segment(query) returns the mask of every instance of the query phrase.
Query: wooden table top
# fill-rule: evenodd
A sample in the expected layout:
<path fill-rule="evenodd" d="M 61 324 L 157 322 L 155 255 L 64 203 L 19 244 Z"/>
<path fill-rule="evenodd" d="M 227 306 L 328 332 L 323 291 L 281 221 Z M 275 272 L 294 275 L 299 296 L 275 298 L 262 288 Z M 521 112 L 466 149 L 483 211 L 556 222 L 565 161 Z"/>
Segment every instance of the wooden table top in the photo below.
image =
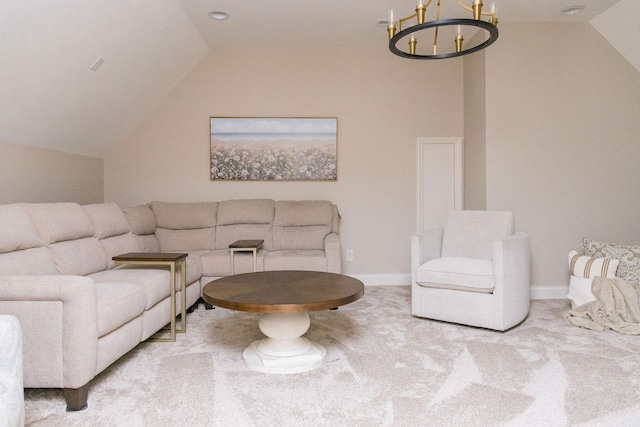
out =
<path fill-rule="evenodd" d="M 132 252 L 112 257 L 112 260 L 117 262 L 136 261 L 166 262 L 177 261 L 184 259 L 189 255 L 186 253 L 136 253 Z"/>
<path fill-rule="evenodd" d="M 265 240 L 238 240 L 229 245 L 229 248 L 238 249 L 256 249 L 260 248 L 263 244 Z"/>
<path fill-rule="evenodd" d="M 332 273 L 305 271 L 267 271 L 234 275 L 215 280 L 203 286 L 203 299 L 210 304 L 225 308 L 242 311 L 268 313 L 290 313 L 314 311 L 333 308 L 356 301 L 364 295 L 364 284 L 360 281 L 348 276 Z"/>

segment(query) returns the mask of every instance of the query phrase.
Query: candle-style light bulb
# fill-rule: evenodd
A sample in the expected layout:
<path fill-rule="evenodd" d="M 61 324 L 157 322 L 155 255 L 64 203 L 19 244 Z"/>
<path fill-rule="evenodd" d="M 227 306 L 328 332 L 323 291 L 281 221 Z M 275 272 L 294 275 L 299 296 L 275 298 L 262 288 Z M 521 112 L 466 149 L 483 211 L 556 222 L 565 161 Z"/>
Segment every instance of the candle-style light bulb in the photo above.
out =
<path fill-rule="evenodd" d="M 497 25 L 498 23 L 497 13 L 498 11 L 498 6 L 496 3 L 492 3 L 491 8 L 491 17 L 490 21 L 493 25 Z"/>
<path fill-rule="evenodd" d="M 463 50 L 462 49 L 464 39 L 461 33 L 462 32 L 461 27 L 459 24 L 457 27 L 457 37 L 455 37 L 455 42 L 456 52 L 459 53 Z"/>
<path fill-rule="evenodd" d="M 481 18 L 483 4 L 482 0 L 474 0 L 472 6 L 473 14 L 473 18 L 476 20 L 480 20 Z"/>
<path fill-rule="evenodd" d="M 388 14 L 388 24 L 387 28 L 388 34 L 389 39 L 392 39 L 395 35 L 396 31 L 395 20 L 395 14 L 394 10 L 390 10 Z"/>
<path fill-rule="evenodd" d="M 424 4 L 424 0 L 419 0 L 419 1 L 415 9 L 416 13 L 416 19 L 418 24 L 420 24 L 424 23 L 426 10 L 426 5 Z"/>
<path fill-rule="evenodd" d="M 409 50 L 411 55 L 415 55 L 416 54 L 416 50 L 417 40 L 414 33 L 412 33 L 409 42 Z"/>

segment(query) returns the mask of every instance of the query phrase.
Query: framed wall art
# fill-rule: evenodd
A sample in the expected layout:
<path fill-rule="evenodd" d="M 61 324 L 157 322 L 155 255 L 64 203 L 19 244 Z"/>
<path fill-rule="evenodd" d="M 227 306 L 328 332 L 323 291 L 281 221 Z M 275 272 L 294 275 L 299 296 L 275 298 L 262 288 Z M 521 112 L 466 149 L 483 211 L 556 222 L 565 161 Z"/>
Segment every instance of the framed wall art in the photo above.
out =
<path fill-rule="evenodd" d="M 337 180 L 337 118 L 244 118 L 210 117 L 210 180 L 272 180 L 277 181 L 310 180 L 333 181 Z"/>

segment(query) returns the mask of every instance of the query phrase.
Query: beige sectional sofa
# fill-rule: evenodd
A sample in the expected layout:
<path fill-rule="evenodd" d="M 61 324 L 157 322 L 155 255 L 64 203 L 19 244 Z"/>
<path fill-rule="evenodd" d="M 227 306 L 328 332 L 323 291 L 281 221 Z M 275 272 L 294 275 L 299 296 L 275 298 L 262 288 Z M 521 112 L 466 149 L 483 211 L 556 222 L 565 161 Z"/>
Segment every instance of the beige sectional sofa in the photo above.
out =
<path fill-rule="evenodd" d="M 214 279 L 230 274 L 230 264 L 229 245 L 238 239 L 265 240 L 257 255 L 257 271 L 290 270 L 309 270 L 342 273 L 341 248 L 339 236 L 339 214 L 336 206 L 327 201 L 276 201 L 269 199 L 245 199 L 216 202 L 190 203 L 167 203 L 159 202 L 123 209 L 141 249 L 145 252 L 168 252 L 183 251 L 201 259 L 203 285 Z M 235 274 L 253 271 L 253 254 L 240 252 L 235 254 Z"/>
<path fill-rule="evenodd" d="M 24 386 L 28 388 L 64 388 L 68 411 L 86 408 L 90 380 L 112 363 L 165 326 L 170 318 L 169 271 L 165 269 L 115 265 L 111 257 L 128 252 L 187 252 L 186 307 L 192 306 L 200 300 L 202 286 L 212 279 L 230 274 L 229 244 L 238 239 L 263 239 L 265 244 L 258 252 L 257 270 L 312 270 L 342 273 L 341 248 L 338 235 L 339 217 L 337 208 L 328 201 L 276 201 L 266 199 L 195 203 L 169 203 L 159 202 L 123 209 L 113 203 L 80 206 L 74 203 L 56 203 L 0 205 L 0 314 L 12 314 L 20 320 L 23 336 L 24 362 Z M 253 256 L 247 253 L 237 253 L 235 260 L 235 273 L 253 271 Z M 178 274 L 176 304 L 180 311 L 182 285 Z"/>

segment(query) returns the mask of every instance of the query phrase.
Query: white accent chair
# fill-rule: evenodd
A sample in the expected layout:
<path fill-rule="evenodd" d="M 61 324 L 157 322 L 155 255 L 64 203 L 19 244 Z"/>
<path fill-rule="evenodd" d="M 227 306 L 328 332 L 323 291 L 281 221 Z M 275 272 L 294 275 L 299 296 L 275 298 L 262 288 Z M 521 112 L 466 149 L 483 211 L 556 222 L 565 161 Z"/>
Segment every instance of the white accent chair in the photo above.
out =
<path fill-rule="evenodd" d="M 445 228 L 429 230 L 411 238 L 412 304 L 412 315 L 421 317 L 502 331 L 509 329 L 524 320 L 528 314 L 530 301 L 530 260 L 529 237 L 525 232 L 514 233 L 514 216 L 509 212 L 475 211 L 450 211 Z"/>
<path fill-rule="evenodd" d="M 0 315 L 0 426 L 15 427 L 23 427 L 25 420 L 24 406 L 23 371 L 22 336 L 19 322 L 16 317 L 9 315 Z"/>

